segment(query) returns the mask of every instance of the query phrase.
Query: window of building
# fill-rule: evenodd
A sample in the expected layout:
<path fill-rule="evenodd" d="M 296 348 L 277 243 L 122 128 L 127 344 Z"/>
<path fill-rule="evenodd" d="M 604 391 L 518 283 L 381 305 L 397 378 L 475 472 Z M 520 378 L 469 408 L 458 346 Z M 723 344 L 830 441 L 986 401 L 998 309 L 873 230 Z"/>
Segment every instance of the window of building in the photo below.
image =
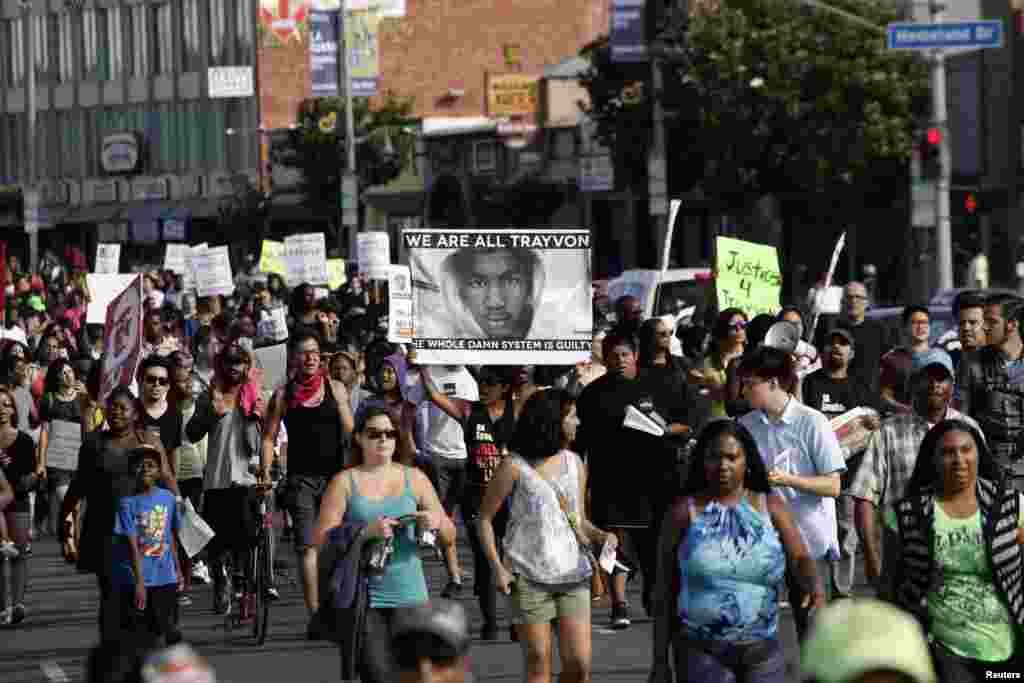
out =
<path fill-rule="evenodd" d="M 150 74 L 149 49 L 149 37 L 146 19 L 146 6 L 139 5 L 126 8 L 127 22 L 126 37 L 130 38 L 130 47 L 128 53 L 130 57 L 130 64 L 128 68 L 129 75 L 138 78 L 144 78 Z"/>
<path fill-rule="evenodd" d="M 37 15 L 32 17 L 33 44 L 34 60 L 34 67 L 38 84 L 49 82 L 50 76 L 50 56 L 49 43 L 47 39 L 47 17 L 42 15 Z"/>
<path fill-rule="evenodd" d="M 59 15 L 59 43 L 60 47 L 59 58 L 59 78 L 60 82 L 71 82 L 75 80 L 75 62 L 73 48 L 73 38 L 72 15 L 68 12 L 64 12 Z"/>
<path fill-rule="evenodd" d="M 8 43 L 9 49 L 11 72 L 11 78 L 10 83 L 15 86 L 21 86 L 24 82 L 26 75 L 25 30 L 25 22 L 21 17 L 9 20 L 11 41 Z"/>
<path fill-rule="evenodd" d="M 49 58 L 46 70 L 46 76 L 49 82 L 59 82 L 62 69 L 61 28 L 60 14 L 55 13 L 44 16 L 46 32 L 47 53 Z"/>
<path fill-rule="evenodd" d="M 4 49 L 0 50 L 0 87 L 9 87 L 13 85 L 13 80 L 11 58 L 11 50 L 12 40 L 11 36 L 12 26 L 12 20 L 0 20 L 0 45 L 4 46 Z"/>
<path fill-rule="evenodd" d="M 227 25 L 226 0 L 209 0 L 210 51 L 210 66 L 223 66 L 228 65 L 228 55 L 226 35 Z"/>
<path fill-rule="evenodd" d="M 121 77 L 123 66 L 121 16 L 119 7 L 96 7 L 83 10 L 83 27 L 84 79 L 90 81 L 108 81 Z"/>
<path fill-rule="evenodd" d="M 181 4 L 182 20 L 182 62 L 181 69 L 182 73 L 195 72 L 201 70 L 200 47 L 200 15 L 199 0 L 182 0 Z"/>
<path fill-rule="evenodd" d="M 497 145 L 495 141 L 491 140 L 483 140 L 481 141 L 475 141 L 472 146 L 472 167 L 474 173 L 495 173 L 497 170 L 498 158 Z"/>
<path fill-rule="evenodd" d="M 251 56 L 254 43 L 255 20 L 253 12 L 254 3 L 242 0 L 236 3 L 236 30 L 238 50 L 237 64 L 252 64 Z"/>
<path fill-rule="evenodd" d="M 171 3 L 158 4 L 148 7 L 149 14 L 147 27 L 149 32 L 147 37 L 150 48 L 150 63 L 154 74 L 174 73 L 173 50 L 173 17 Z"/>

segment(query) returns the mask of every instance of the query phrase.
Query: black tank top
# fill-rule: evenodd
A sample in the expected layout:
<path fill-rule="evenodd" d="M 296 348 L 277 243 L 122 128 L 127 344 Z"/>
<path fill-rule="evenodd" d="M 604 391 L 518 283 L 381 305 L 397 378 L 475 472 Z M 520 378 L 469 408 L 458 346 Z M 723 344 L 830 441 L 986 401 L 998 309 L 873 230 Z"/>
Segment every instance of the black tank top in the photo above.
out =
<path fill-rule="evenodd" d="M 284 418 L 288 439 L 287 471 L 289 475 L 320 477 L 331 477 L 343 468 L 349 439 L 343 432 L 338 411 L 338 405 L 333 395 L 330 380 L 324 378 L 324 398 L 317 407 L 288 406 Z"/>

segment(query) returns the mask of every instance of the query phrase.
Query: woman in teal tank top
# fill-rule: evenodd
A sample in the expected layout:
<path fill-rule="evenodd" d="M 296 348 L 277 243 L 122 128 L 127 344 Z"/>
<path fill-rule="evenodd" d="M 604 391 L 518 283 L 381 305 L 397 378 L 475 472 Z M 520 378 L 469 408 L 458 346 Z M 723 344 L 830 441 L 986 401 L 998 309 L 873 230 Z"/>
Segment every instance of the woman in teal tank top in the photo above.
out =
<path fill-rule="evenodd" d="M 365 522 L 368 548 L 389 538 L 394 538 L 394 550 L 383 571 L 369 579 L 369 603 L 358 666 L 363 683 L 390 683 L 393 679 L 391 667 L 390 630 L 397 611 L 422 605 L 428 601 L 426 582 L 417 549 L 416 528 L 438 530 L 439 542 L 454 542 L 456 528 L 444 512 L 433 485 L 422 472 L 393 462 L 399 432 L 398 423 L 386 409 L 376 407 L 368 410 L 357 419 L 353 436 L 353 467 L 336 475 L 332 480 L 323 500 L 319 525 L 314 538 L 314 544 L 323 545 L 330 530 L 346 522 Z M 397 518 L 413 514 L 417 519 L 416 527 L 399 525 Z"/>

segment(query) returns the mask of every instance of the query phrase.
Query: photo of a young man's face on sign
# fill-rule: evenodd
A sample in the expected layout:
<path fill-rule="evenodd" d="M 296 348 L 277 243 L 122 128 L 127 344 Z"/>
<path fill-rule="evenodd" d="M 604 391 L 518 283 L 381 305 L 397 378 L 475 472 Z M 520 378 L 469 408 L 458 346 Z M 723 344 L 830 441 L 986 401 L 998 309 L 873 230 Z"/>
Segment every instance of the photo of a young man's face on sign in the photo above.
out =
<path fill-rule="evenodd" d="M 581 343 L 589 344 L 592 322 L 589 233 L 578 230 L 480 230 L 414 230 L 404 233 L 412 270 L 415 303 L 414 346 L 423 362 L 471 362 L 466 354 L 493 362 L 542 362 L 549 355 L 551 363 L 565 363 L 570 356 L 583 355 Z M 541 361 L 528 352 L 540 352 Z"/>

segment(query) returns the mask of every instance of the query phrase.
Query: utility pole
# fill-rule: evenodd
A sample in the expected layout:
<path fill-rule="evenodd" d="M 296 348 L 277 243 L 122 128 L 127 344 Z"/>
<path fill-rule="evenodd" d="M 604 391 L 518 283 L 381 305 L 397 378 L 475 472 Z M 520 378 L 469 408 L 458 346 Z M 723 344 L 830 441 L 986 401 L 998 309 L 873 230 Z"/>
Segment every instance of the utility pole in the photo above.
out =
<path fill-rule="evenodd" d="M 342 0 L 339 13 L 338 42 L 338 65 L 339 91 L 344 91 L 345 105 L 345 146 L 346 158 L 345 171 L 341 176 L 340 199 L 340 224 L 339 237 L 345 228 L 349 228 L 348 241 L 348 257 L 351 259 L 356 257 L 356 235 L 359 225 L 358 196 L 358 186 L 356 162 L 356 147 L 353 104 L 351 70 L 349 60 L 349 48 L 346 37 L 347 10 L 349 0 Z"/>
<path fill-rule="evenodd" d="M 37 112 L 35 42 L 31 0 L 21 0 L 26 70 L 26 155 L 25 178 L 22 184 L 22 192 L 24 211 L 24 228 L 29 240 L 29 267 L 33 270 L 38 266 L 38 240 L 40 201 L 36 180 L 37 172 L 36 146 L 37 142 Z"/>
<path fill-rule="evenodd" d="M 658 240 L 659 245 L 663 243 L 667 234 L 667 216 L 668 212 L 666 148 L 663 99 L 664 83 L 661 58 L 652 54 L 650 60 L 652 75 L 652 91 L 650 95 L 652 106 L 652 142 L 648 156 L 648 193 L 650 224 Z M 668 263 L 659 263 L 655 266 L 663 269 L 667 267 Z"/>
<path fill-rule="evenodd" d="M 947 112 L 947 85 L 944 50 L 935 49 L 931 65 L 931 85 L 933 126 L 940 132 L 939 151 L 939 174 L 936 186 L 936 217 L 935 238 L 937 281 L 938 289 L 952 289 L 954 285 L 952 261 L 952 249 L 950 203 L 950 196 L 952 169 L 952 154 Z M 941 23 L 945 18 L 945 7 L 932 0 L 929 6 L 932 24 Z"/>

